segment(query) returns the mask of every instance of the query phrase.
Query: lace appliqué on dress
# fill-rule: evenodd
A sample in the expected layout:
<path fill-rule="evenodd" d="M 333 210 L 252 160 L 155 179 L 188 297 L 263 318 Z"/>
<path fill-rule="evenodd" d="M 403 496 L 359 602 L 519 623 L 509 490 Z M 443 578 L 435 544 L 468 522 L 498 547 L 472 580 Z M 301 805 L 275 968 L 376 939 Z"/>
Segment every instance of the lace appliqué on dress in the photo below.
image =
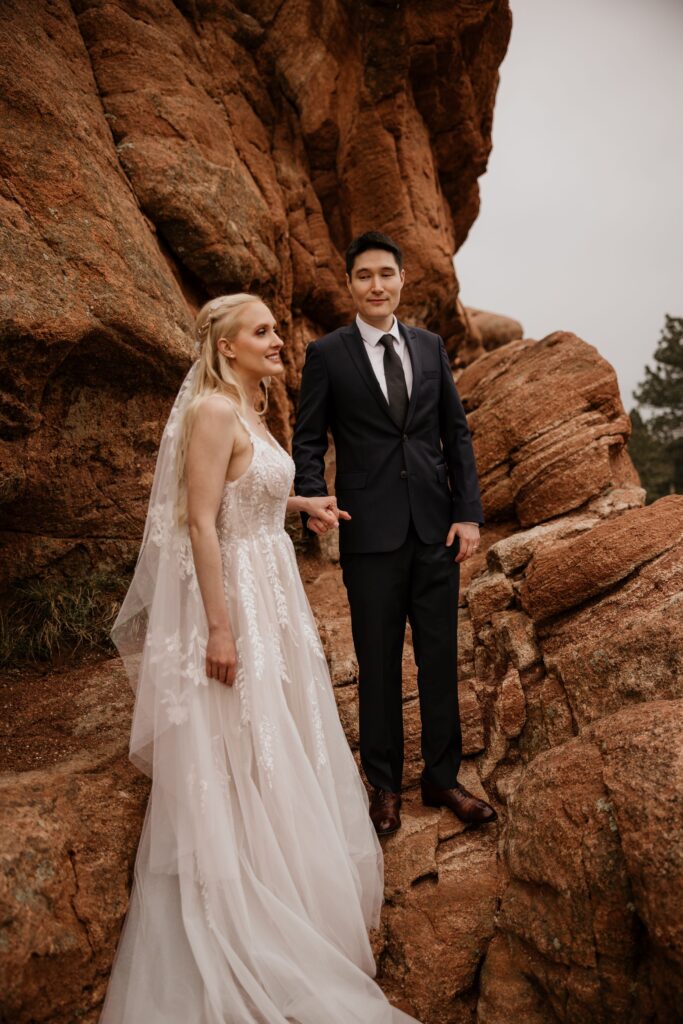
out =
<path fill-rule="evenodd" d="M 274 760 L 274 749 L 275 727 L 268 717 L 264 716 L 259 724 L 258 735 L 260 752 L 258 758 L 258 764 L 264 772 L 269 786 L 272 790 L 273 782 Z"/>
<path fill-rule="evenodd" d="M 168 717 L 170 721 L 173 725 L 182 725 L 188 720 L 189 716 L 188 698 L 189 694 L 186 692 L 178 695 L 169 689 L 165 689 L 165 696 L 161 698 L 161 703 L 165 706 Z"/>
<path fill-rule="evenodd" d="M 208 682 L 205 672 L 206 640 L 200 635 L 197 627 L 193 627 L 189 635 L 183 643 L 179 630 L 169 636 L 158 630 L 149 629 L 145 642 L 150 663 L 157 665 L 160 679 L 176 679 L 176 688 L 169 686 L 164 688 L 164 695 L 161 701 L 165 708 L 170 722 L 175 725 L 181 725 L 188 720 L 190 705 L 195 688 L 207 686 Z"/>

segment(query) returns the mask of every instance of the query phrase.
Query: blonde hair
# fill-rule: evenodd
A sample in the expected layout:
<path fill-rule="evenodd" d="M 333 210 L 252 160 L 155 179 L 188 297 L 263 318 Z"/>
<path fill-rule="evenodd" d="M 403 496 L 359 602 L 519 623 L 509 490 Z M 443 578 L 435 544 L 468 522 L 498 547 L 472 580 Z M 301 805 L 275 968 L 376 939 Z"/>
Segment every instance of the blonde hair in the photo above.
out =
<path fill-rule="evenodd" d="M 177 515 L 179 526 L 187 522 L 187 493 L 185 477 L 186 457 L 193 424 L 199 407 L 207 395 L 221 394 L 234 403 L 239 411 L 245 415 L 249 407 L 248 399 L 239 377 L 234 371 L 229 361 L 219 350 L 218 341 L 222 339 L 232 340 L 241 328 L 245 311 L 249 305 L 263 302 L 260 296 L 248 293 L 219 296 L 205 303 L 197 315 L 195 323 L 195 337 L 199 355 L 197 367 L 192 385 L 192 393 L 180 429 L 180 436 L 177 454 L 177 469 L 178 498 Z M 262 407 L 256 411 L 262 416 L 268 408 L 268 379 L 263 379 L 259 385 L 262 396 Z"/>

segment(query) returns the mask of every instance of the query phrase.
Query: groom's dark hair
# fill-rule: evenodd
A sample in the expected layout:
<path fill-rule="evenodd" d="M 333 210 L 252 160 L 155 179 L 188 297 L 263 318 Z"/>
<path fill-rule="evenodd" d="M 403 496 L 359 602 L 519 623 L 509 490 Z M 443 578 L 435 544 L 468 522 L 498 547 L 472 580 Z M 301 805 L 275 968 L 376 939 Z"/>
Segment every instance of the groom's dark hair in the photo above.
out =
<path fill-rule="evenodd" d="M 390 252 L 394 257 L 398 266 L 399 270 L 403 269 L 403 254 L 401 248 L 387 235 L 377 231 L 368 231 L 353 239 L 346 251 L 345 257 L 347 274 L 351 277 L 353 266 L 356 258 L 365 251 L 373 249 L 380 249 Z"/>

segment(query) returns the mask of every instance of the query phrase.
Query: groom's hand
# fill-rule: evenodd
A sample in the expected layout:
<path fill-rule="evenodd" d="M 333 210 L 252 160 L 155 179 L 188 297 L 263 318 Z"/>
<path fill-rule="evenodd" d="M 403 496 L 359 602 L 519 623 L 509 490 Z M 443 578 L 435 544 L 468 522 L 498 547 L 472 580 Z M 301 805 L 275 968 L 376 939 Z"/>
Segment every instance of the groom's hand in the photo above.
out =
<path fill-rule="evenodd" d="M 316 517 L 308 517 L 307 524 L 308 529 L 317 534 L 320 535 L 338 527 L 338 519 L 333 522 Z M 338 510 L 340 518 L 347 520 L 352 518 L 346 511 Z"/>
<path fill-rule="evenodd" d="M 477 523 L 464 522 L 462 523 L 453 523 L 450 528 L 446 540 L 446 546 L 451 547 L 457 534 L 459 538 L 459 552 L 455 559 L 456 562 L 462 562 L 473 555 L 479 549 L 480 539 L 479 527 Z"/>
<path fill-rule="evenodd" d="M 328 530 L 337 528 L 339 519 L 351 520 L 350 514 L 338 508 L 336 498 L 337 497 L 330 496 L 308 498 L 306 510 L 309 516 L 307 523 L 308 530 L 319 535 L 326 533 Z"/>
<path fill-rule="evenodd" d="M 307 521 L 307 528 L 312 532 L 318 535 L 322 535 L 335 527 L 331 525 L 316 517 L 309 517 Z"/>

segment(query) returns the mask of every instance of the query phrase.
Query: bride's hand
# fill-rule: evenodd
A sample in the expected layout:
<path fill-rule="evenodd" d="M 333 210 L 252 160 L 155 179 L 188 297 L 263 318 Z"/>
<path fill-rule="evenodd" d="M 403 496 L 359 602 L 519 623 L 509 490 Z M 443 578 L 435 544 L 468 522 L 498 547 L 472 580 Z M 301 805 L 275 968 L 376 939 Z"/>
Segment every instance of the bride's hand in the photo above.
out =
<path fill-rule="evenodd" d="M 236 673 L 236 651 L 234 639 L 230 630 L 224 627 L 209 628 L 209 634 L 206 653 L 206 674 L 209 679 L 213 679 L 230 686 L 234 684 Z"/>
<path fill-rule="evenodd" d="M 331 529 L 337 528 L 339 519 L 351 520 L 350 513 L 338 508 L 336 496 L 307 497 L 305 510 L 309 517 L 307 524 L 309 529 L 316 534 L 322 534 Z"/>

